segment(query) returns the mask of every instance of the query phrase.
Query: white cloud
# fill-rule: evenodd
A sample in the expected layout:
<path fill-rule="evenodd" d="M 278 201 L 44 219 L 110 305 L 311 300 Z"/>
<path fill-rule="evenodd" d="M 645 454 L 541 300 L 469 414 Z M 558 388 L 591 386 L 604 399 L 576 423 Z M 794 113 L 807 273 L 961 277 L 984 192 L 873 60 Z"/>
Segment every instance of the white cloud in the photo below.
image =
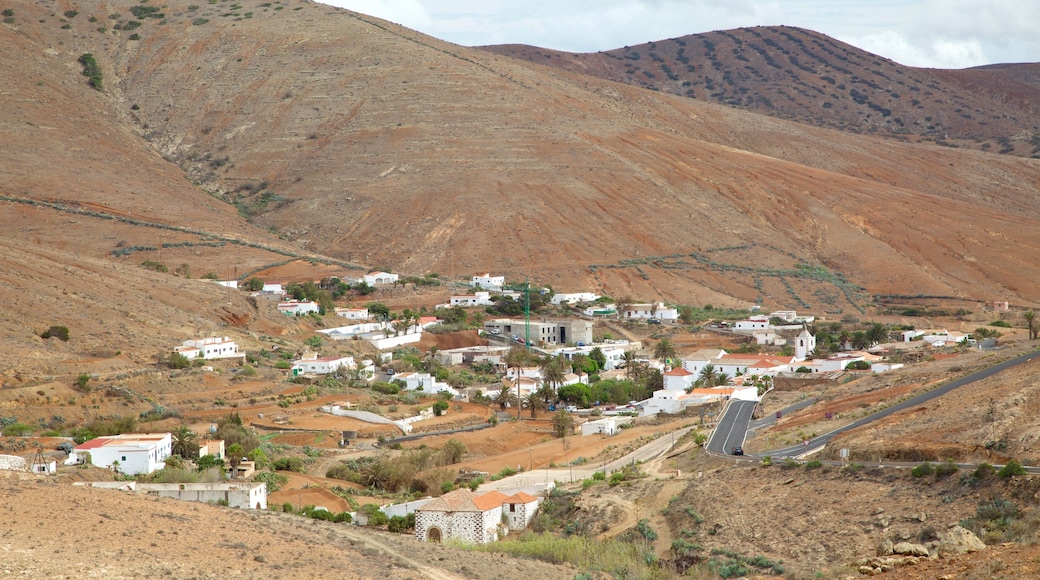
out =
<path fill-rule="evenodd" d="M 499 0 L 324 0 L 331 4 L 393 21 L 433 36 L 462 45 L 518 43 L 575 52 L 593 52 L 702 32 L 760 25 L 787 25 L 812 29 L 907 65 L 952 68 L 996 62 L 1036 61 L 1040 52 L 1040 41 L 1035 30 L 1040 23 L 1040 0 L 529 0 L 522 2 Z"/>

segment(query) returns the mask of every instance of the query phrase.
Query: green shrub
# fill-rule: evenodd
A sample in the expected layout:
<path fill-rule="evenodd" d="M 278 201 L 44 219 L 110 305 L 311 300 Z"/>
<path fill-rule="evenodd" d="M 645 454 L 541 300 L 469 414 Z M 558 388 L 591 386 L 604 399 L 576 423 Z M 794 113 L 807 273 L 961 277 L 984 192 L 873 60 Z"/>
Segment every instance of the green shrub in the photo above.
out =
<path fill-rule="evenodd" d="M 998 475 L 1002 478 L 1009 478 L 1013 476 L 1023 475 L 1027 474 L 1025 469 L 1016 459 L 1011 459 L 999 470 Z"/>
<path fill-rule="evenodd" d="M 996 473 L 996 469 L 990 464 L 986 462 L 980 463 L 972 474 L 976 479 L 981 480 L 993 475 Z"/>
<path fill-rule="evenodd" d="M 917 466 L 912 469 L 911 474 L 914 478 L 919 478 L 934 474 L 935 473 L 935 469 L 933 465 L 929 462 L 925 462 Z"/>
<path fill-rule="evenodd" d="M 164 273 L 169 273 L 168 267 L 164 264 L 150 260 L 146 260 L 140 264 L 143 267 L 157 272 Z"/>
<path fill-rule="evenodd" d="M 283 457 L 274 461 L 272 465 L 275 470 L 280 471 L 289 471 L 301 473 L 305 473 L 305 465 L 303 459 L 298 457 Z"/>
<path fill-rule="evenodd" d="M 40 335 L 41 338 L 48 339 L 53 337 L 65 341 L 69 341 L 69 329 L 64 326 L 52 326 Z"/>
<path fill-rule="evenodd" d="M 256 474 L 253 479 L 256 482 L 262 482 L 266 484 L 267 489 L 267 493 L 273 493 L 278 491 L 288 482 L 288 478 L 285 475 L 269 471 L 263 471 Z"/>
<path fill-rule="evenodd" d="M 84 68 L 82 74 L 88 77 L 90 86 L 99 91 L 102 91 L 102 72 L 94 56 L 89 53 L 84 53 L 78 59 Z"/>
<path fill-rule="evenodd" d="M 592 478 L 595 481 L 603 481 L 607 478 L 606 477 L 605 473 L 602 471 L 597 471 L 593 473 Z"/>
<path fill-rule="evenodd" d="M 443 416 L 444 412 L 448 410 L 449 406 L 448 402 L 444 400 L 439 400 L 433 404 L 433 409 L 435 416 Z"/>
<path fill-rule="evenodd" d="M 414 512 L 404 516 L 394 516 L 390 518 L 387 523 L 389 532 L 408 534 L 415 530 L 415 516 Z"/>
<path fill-rule="evenodd" d="M 805 468 L 809 469 L 813 469 L 818 468 L 822 466 L 822 462 L 818 460 L 810 460 L 805 464 Z"/>
<path fill-rule="evenodd" d="M 3 436 L 14 437 L 19 437 L 31 435 L 33 431 L 33 427 L 23 423 L 14 423 L 3 428 Z"/>
<path fill-rule="evenodd" d="M 947 460 L 947 461 L 936 466 L 935 471 L 935 475 L 936 479 L 939 479 L 947 477 L 958 471 L 959 467 L 951 460 Z"/>

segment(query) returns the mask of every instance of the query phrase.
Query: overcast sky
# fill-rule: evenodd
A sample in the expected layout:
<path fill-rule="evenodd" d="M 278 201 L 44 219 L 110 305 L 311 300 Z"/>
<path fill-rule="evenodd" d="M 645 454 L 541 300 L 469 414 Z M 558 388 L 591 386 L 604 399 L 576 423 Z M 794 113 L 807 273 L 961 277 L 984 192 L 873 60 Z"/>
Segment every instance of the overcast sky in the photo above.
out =
<path fill-rule="evenodd" d="M 327 3 L 388 20 L 441 39 L 465 46 L 516 43 L 573 52 L 593 52 L 702 32 L 760 25 L 787 25 L 811 29 L 912 67 L 961 68 L 985 64 L 1040 61 L 1040 0 L 319 0 Z"/>

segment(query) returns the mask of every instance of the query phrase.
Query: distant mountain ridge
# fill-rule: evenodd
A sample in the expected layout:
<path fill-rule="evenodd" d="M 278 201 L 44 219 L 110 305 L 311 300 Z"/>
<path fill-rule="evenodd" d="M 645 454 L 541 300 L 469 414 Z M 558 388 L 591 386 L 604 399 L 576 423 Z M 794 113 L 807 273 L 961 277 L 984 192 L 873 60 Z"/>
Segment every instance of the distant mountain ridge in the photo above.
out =
<path fill-rule="evenodd" d="M 700 100 L 706 100 L 806 123 L 861 133 L 873 133 L 932 140 L 944 144 L 1024 156 L 1040 157 L 1040 63 L 995 65 L 961 70 L 943 70 L 906 67 L 810 30 L 783 26 L 768 26 L 702 33 L 596 53 L 569 53 L 522 45 L 486 46 L 482 49 L 524 60 Z"/>

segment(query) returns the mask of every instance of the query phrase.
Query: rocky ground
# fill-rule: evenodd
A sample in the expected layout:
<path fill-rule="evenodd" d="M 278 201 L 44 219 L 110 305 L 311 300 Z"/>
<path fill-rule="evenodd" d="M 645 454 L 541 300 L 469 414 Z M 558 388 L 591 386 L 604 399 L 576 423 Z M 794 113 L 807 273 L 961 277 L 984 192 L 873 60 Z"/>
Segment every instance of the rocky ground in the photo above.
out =
<path fill-rule="evenodd" d="M 0 566 L 0 575 L 12 577 L 54 578 L 306 578 L 366 578 L 455 580 L 465 578 L 568 578 L 574 576 L 574 569 L 489 554 L 460 552 L 445 546 L 420 543 L 410 536 L 396 535 L 270 512 L 247 511 L 160 498 L 131 495 L 119 491 L 87 489 L 41 477 L 0 471 Z"/>

